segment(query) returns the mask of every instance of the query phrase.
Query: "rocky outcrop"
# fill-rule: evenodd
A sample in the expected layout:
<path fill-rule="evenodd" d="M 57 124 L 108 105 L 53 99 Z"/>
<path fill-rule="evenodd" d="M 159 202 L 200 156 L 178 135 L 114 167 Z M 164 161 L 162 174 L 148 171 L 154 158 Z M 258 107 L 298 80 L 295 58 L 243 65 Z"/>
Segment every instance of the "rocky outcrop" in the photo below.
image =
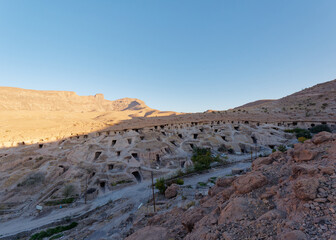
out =
<path fill-rule="evenodd" d="M 233 184 L 234 187 L 237 192 L 242 194 L 250 192 L 253 190 L 258 188 L 261 187 L 267 183 L 267 178 L 260 172 L 251 172 L 253 173 L 248 173 L 234 181 Z"/>
<path fill-rule="evenodd" d="M 303 178 L 305 179 L 301 179 L 297 180 L 294 184 L 294 188 L 293 189 L 295 194 L 297 198 L 305 200 L 315 199 L 316 197 L 317 191 L 319 184 L 319 183 L 318 179 L 314 178 Z"/>
<path fill-rule="evenodd" d="M 318 153 L 317 151 L 310 148 L 306 148 L 303 144 L 296 144 L 294 147 L 293 155 L 294 161 L 298 162 L 302 162 L 309 161 L 315 158 Z"/>
<path fill-rule="evenodd" d="M 172 216 L 169 212 L 160 215 L 161 222 L 157 224 L 152 221 L 149 225 L 162 226 L 169 228 L 174 227 L 175 231 L 172 235 L 172 239 L 207 239 L 211 240 L 222 239 L 238 240 L 243 239 L 281 239 L 306 240 L 332 239 L 336 234 L 336 176 L 335 172 L 336 164 L 336 141 L 334 141 L 336 134 L 331 134 L 327 140 L 320 140 L 315 143 L 309 141 L 285 153 L 277 152 L 266 158 L 257 159 L 251 172 L 241 176 L 219 178 L 214 186 L 209 191 L 209 195 L 200 200 L 200 204 L 187 211 L 180 209 L 179 215 L 174 215 L 174 225 L 167 224 L 173 221 Z M 325 133 L 316 134 L 315 139 L 321 139 L 325 138 Z M 306 153 L 319 153 L 310 155 Z M 299 154 L 293 154 L 296 150 Z"/>
<path fill-rule="evenodd" d="M 331 141 L 333 139 L 333 135 L 331 133 L 327 132 L 322 132 L 317 135 L 316 135 L 312 138 L 312 142 L 317 145 L 322 143 L 324 142 Z"/>
<path fill-rule="evenodd" d="M 125 239 L 126 240 L 137 240 L 141 239 L 152 240 L 168 240 L 169 238 L 167 229 L 163 227 L 153 226 L 148 226 L 138 231 Z"/>
<path fill-rule="evenodd" d="M 296 230 L 289 232 L 282 235 L 281 240 L 306 240 L 308 239 L 306 235 L 306 233 L 305 235 L 302 231 Z"/>
<path fill-rule="evenodd" d="M 184 213 L 182 219 L 182 224 L 186 229 L 189 233 L 190 232 L 193 230 L 195 223 L 202 219 L 204 215 L 204 210 L 199 208 L 192 208 Z"/>
<path fill-rule="evenodd" d="M 165 197 L 169 199 L 170 198 L 176 197 L 178 193 L 179 187 L 177 184 L 172 184 L 166 189 L 165 193 Z"/>

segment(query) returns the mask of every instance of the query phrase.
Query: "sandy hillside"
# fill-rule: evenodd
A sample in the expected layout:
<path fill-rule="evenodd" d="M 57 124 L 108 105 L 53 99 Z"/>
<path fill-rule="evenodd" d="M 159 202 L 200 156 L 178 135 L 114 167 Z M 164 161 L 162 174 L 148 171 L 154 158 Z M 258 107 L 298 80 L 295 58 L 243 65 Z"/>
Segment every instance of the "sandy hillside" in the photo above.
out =
<path fill-rule="evenodd" d="M 0 87 L 0 131 L 1 141 L 23 141 L 29 139 L 37 139 L 52 140 L 53 136 L 63 137 L 90 132 L 110 126 L 122 120 L 131 119 L 135 117 L 145 117 L 175 115 L 175 112 L 164 112 L 153 109 L 147 106 L 143 101 L 132 98 L 125 98 L 113 101 L 106 100 L 102 94 L 97 94 L 94 96 L 78 96 L 75 92 L 57 91 L 44 91 L 28 90 L 16 88 Z"/>

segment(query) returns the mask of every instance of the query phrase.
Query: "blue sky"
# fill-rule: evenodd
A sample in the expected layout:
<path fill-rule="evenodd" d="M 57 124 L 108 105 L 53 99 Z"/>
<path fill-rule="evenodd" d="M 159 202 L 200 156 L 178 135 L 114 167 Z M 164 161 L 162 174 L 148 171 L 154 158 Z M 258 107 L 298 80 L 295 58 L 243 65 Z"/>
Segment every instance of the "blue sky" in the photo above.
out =
<path fill-rule="evenodd" d="M 279 98 L 313 85 L 336 78 L 336 0 L 330 0 L 226 0 L 168 0 L 102 0 L 98 1 L 74 0 L 47 1 L 43 0 L 0 0 L 0 86 L 8 86 L 42 90 L 65 90 L 74 91 L 81 95 L 93 95 L 97 93 L 104 93 L 106 99 L 112 100 L 125 97 L 132 97 L 142 99 L 152 108 L 185 112 L 198 112 L 210 109 L 222 110 L 260 99 Z"/>

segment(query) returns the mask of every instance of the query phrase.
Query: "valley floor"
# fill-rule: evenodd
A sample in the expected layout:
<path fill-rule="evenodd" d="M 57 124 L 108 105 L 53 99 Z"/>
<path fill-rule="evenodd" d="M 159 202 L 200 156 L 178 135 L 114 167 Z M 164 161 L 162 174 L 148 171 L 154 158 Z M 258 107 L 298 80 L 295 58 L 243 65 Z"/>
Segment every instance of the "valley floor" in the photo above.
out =
<path fill-rule="evenodd" d="M 100 197 L 85 205 L 83 201 L 73 207 L 58 209 L 46 214 L 41 213 L 41 216 L 33 216 L 29 219 L 23 218 L 14 219 L 6 222 L 0 222 L 0 239 L 10 239 L 10 236 L 18 235 L 20 232 L 23 235 L 28 235 L 35 230 L 56 225 L 62 222 L 67 218 L 71 218 L 71 220 L 82 219 L 94 212 L 102 206 L 112 203 L 119 203 L 110 209 L 114 214 L 125 209 L 128 209 L 125 213 L 110 221 L 91 228 L 90 233 L 85 239 L 99 239 L 102 237 L 107 237 L 111 233 L 110 229 L 118 228 L 121 223 L 137 211 L 139 204 L 145 204 L 151 197 L 151 180 L 145 180 L 143 182 L 114 191 Z M 185 185 L 195 185 L 199 182 L 205 181 L 210 178 L 224 176 L 230 174 L 233 168 L 244 169 L 250 167 L 251 163 L 241 161 L 250 159 L 250 154 L 245 155 L 235 156 L 233 160 L 235 163 L 223 168 L 212 169 L 208 172 L 200 175 L 196 175 L 185 179 Z M 117 233 L 116 236 L 120 237 L 120 233 Z"/>

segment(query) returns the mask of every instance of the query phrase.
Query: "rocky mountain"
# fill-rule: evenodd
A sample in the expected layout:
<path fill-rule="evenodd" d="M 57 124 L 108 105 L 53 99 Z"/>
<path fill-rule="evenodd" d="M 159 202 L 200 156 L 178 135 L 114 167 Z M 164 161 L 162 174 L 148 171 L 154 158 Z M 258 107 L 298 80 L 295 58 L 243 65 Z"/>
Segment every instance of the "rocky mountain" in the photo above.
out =
<path fill-rule="evenodd" d="M 331 81 L 315 85 L 315 86 L 307 88 L 303 90 L 277 100 L 262 100 L 251 103 L 249 103 L 235 109 L 235 111 L 246 111 L 249 113 L 257 113 L 267 115 L 276 115 L 282 118 L 293 119 L 293 118 L 300 119 L 336 119 L 336 79 Z"/>
<path fill-rule="evenodd" d="M 80 112 L 90 112 L 95 111 L 99 112 L 133 110 L 136 111 L 143 110 L 147 111 L 154 110 L 147 106 L 144 102 L 138 99 L 128 98 L 119 99 L 114 101 L 105 100 L 103 94 L 97 94 L 93 96 L 78 96 L 75 92 L 63 91 L 45 91 L 29 90 L 17 88 L 4 87 L 0 87 L 0 110 L 31 111 L 57 111 Z"/>
<path fill-rule="evenodd" d="M 282 240 L 335 239 L 336 233 L 336 151 L 336 134 L 323 132 L 314 136 L 312 140 L 307 141 L 303 144 L 297 144 L 291 149 L 284 153 L 278 151 L 266 157 L 256 159 L 252 164 L 252 172 L 239 176 L 228 176 L 217 179 L 216 184 L 209 190 L 208 195 L 197 201 L 195 207 L 189 204 L 155 216 L 151 218 L 145 217 L 141 220 L 137 220 L 136 231 L 125 239 L 129 240 L 146 239 L 158 239 L 162 240 L 175 239 L 197 240 L 201 239 L 214 240 L 221 239 L 225 240 L 242 239 L 277 239 Z"/>
<path fill-rule="evenodd" d="M 179 113 L 169 111 L 161 111 L 150 108 L 143 101 L 133 98 L 124 98 L 113 101 L 105 100 L 103 94 L 97 94 L 93 96 L 78 96 L 75 92 L 61 91 L 41 91 L 7 87 L 0 87 L 0 144 L 6 142 L 20 142 L 24 141 L 29 142 L 34 139 L 48 141 L 58 138 L 65 138 L 73 135 L 84 134 L 105 128 L 125 120 L 141 117 L 153 117 L 175 115 Z"/>
<path fill-rule="evenodd" d="M 335 79 L 275 101 L 260 101 L 226 111 L 210 111 L 202 113 L 178 114 L 174 112 L 164 112 L 149 108 L 140 100 L 127 98 L 114 101 L 105 100 L 102 95 L 90 96 L 79 96 L 72 92 L 38 91 L 8 88 L 0 88 L 0 210 L 0 239 L 11 239 L 15 236 L 25 239 L 42 228 L 59 224 L 70 215 L 79 223 L 75 230 L 64 233 L 65 239 L 114 239 L 159 239 L 226 239 L 329 239 L 335 233 L 335 134 L 323 132 L 300 145 L 296 136 L 286 130 L 299 127 L 307 129 L 320 124 L 329 125 L 331 131 L 336 131 L 335 104 Z M 189 171 L 193 164 L 192 158 L 195 148 L 209 148 L 212 156 L 218 156 L 224 165 L 220 167 L 225 174 L 215 182 L 213 176 L 219 168 L 197 175 L 183 187 L 175 187 L 167 197 L 156 194 L 159 213 L 154 213 L 152 203 L 149 199 L 152 195 L 150 187 L 152 173 L 156 179 L 166 175 Z M 278 151 L 269 155 L 273 151 L 286 147 L 291 149 L 284 153 Z M 66 193 L 68 188 L 72 189 L 71 200 Z M 232 169 L 233 165 L 244 166 L 244 169 Z M 206 183 L 199 181 L 206 173 Z M 37 205 L 43 208 L 42 212 L 36 210 Z M 265 157 L 256 159 L 260 155 Z"/>

